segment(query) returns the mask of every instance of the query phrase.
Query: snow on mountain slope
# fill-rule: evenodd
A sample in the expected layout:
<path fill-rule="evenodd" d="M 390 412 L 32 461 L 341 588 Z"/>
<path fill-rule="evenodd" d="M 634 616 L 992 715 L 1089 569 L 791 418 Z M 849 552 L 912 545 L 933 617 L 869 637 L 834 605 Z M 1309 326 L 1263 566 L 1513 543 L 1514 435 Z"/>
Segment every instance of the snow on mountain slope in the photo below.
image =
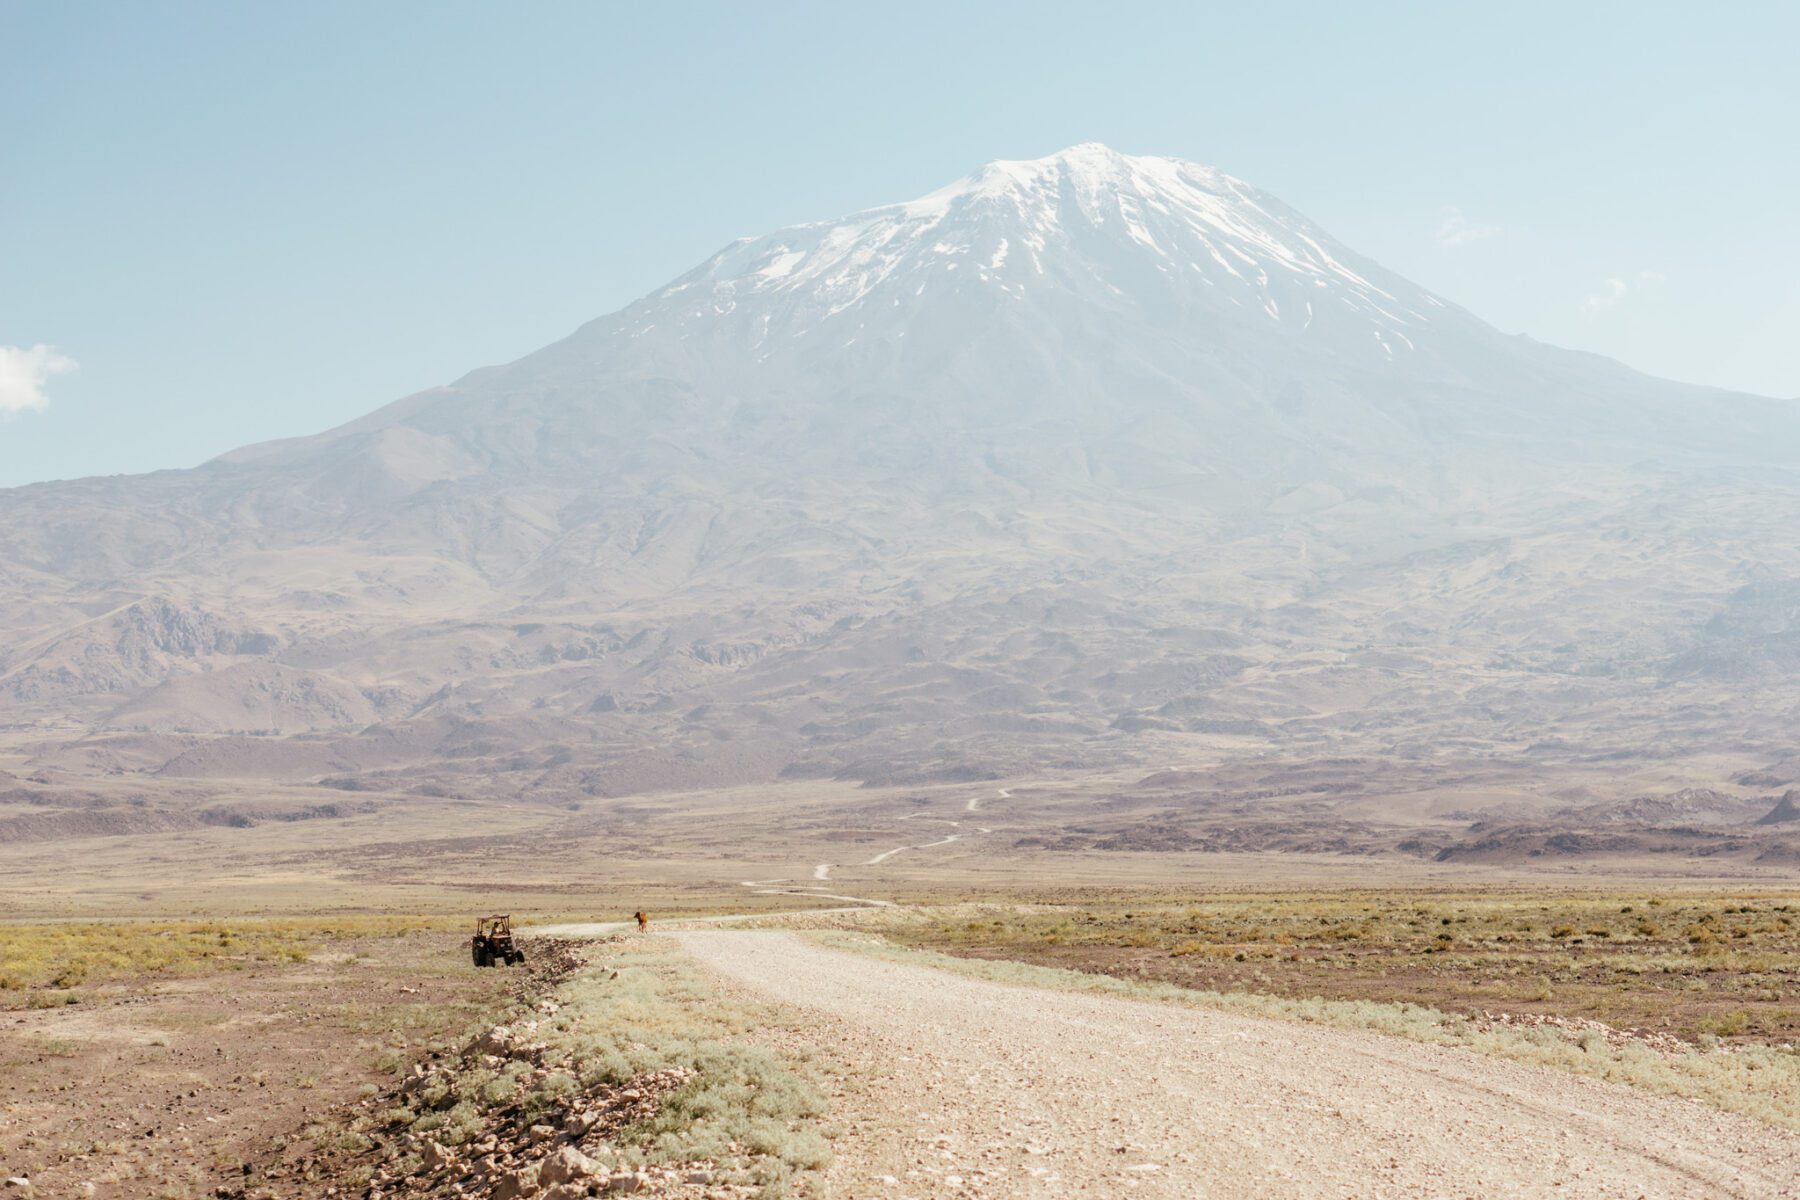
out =
<path fill-rule="evenodd" d="M 1328 341 L 1338 334 L 1343 352 L 1375 360 L 1414 350 L 1413 338 L 1444 302 L 1379 271 L 1271 197 L 1217 170 L 1166 158 L 1131 157 L 1088 143 L 1040 160 L 990 163 L 975 174 L 915 201 L 743 240 L 639 306 L 625 331 L 639 337 L 664 321 L 686 330 L 748 308 L 758 345 L 784 335 L 855 338 L 859 330 L 890 325 L 889 310 L 910 306 L 932 288 L 981 288 L 1011 303 L 1024 303 L 1030 293 L 1101 290 L 1142 307 L 1144 316 L 1172 321 L 1209 290 L 1215 303 Z"/>

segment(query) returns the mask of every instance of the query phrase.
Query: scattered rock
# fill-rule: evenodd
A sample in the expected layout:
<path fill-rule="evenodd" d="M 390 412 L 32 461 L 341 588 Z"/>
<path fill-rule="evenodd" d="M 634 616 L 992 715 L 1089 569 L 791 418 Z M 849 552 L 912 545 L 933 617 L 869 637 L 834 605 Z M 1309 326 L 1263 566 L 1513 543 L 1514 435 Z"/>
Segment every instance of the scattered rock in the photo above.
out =
<path fill-rule="evenodd" d="M 522 1200 L 538 1190 L 538 1171 L 534 1168 L 527 1168 L 502 1175 L 495 1183 L 491 1196 L 493 1200 Z"/>
<path fill-rule="evenodd" d="M 477 1041 L 475 1048 L 478 1052 L 499 1057 L 504 1057 L 510 1054 L 515 1040 L 513 1030 L 507 1026 L 496 1026 L 490 1030 Z"/>
<path fill-rule="evenodd" d="M 601 1165 L 572 1145 L 565 1145 L 541 1163 L 538 1172 L 539 1182 L 551 1186 L 590 1178 L 601 1173 Z"/>
<path fill-rule="evenodd" d="M 1614 1048 L 1635 1045 L 1665 1054 L 1682 1055 L 1693 1049 L 1689 1044 L 1672 1035 L 1638 1029 L 1621 1029 L 1588 1019 L 1563 1017 L 1551 1014 L 1494 1012 L 1483 1010 L 1470 1019 L 1471 1028 L 1483 1032 L 1497 1028 L 1542 1030 L 1553 1031 L 1587 1049 L 1592 1043 L 1601 1043 Z"/>

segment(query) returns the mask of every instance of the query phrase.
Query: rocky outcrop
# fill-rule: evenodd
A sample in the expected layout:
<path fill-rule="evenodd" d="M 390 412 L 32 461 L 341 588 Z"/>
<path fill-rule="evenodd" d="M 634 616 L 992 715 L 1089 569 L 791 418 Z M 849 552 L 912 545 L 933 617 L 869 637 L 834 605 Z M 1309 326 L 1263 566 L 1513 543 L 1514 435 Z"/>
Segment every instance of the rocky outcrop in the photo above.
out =
<path fill-rule="evenodd" d="M 1770 811 L 1755 822 L 1759 826 L 1777 825 L 1800 822 L 1800 789 L 1790 789 L 1780 799 Z"/>
<path fill-rule="evenodd" d="M 278 636 L 214 611 L 198 603 L 155 594 L 69 628 L 0 677 L 0 694 L 18 702 L 39 703 L 74 696 L 130 693 L 177 675 L 246 658 L 270 656 L 281 644 Z"/>

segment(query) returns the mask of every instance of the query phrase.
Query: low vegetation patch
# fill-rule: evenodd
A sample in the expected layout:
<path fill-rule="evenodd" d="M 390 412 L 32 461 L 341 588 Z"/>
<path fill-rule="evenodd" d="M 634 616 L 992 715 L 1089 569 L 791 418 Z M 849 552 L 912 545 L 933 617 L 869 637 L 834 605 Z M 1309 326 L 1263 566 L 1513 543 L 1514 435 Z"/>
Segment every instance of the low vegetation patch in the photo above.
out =
<path fill-rule="evenodd" d="M 1281 997 L 1410 1002 L 1473 1018 L 1500 1012 L 1577 1019 L 1697 1043 L 1716 1037 L 1738 1044 L 1788 1045 L 1800 1039 L 1800 893 L 1565 892 L 1530 890 L 1451 893 L 1351 891 L 1146 897 L 1096 894 L 1056 905 L 925 910 L 927 919 L 895 931 L 898 940 L 960 956 L 1004 958 L 1221 992 L 1245 991 Z"/>
<path fill-rule="evenodd" d="M 447 918 L 409 917 L 340 917 L 273 920 L 25 924 L 0 926 L 0 1010 L 78 1003 L 90 989 L 120 980 L 232 970 L 259 963 L 303 961 L 331 943 L 354 939 L 390 937 L 427 929 L 449 929 L 453 923 Z"/>
<path fill-rule="evenodd" d="M 342 1120 L 310 1130 L 308 1144 L 269 1175 L 276 1192 L 335 1181 L 388 1194 L 536 1196 L 560 1187 L 577 1196 L 592 1189 L 688 1195 L 804 1195 L 814 1172 L 829 1161 L 824 1098 L 801 1062 L 752 1043 L 748 1035 L 771 1016 L 750 1003 L 723 998 L 680 949 L 657 938 L 633 937 L 583 944 L 537 939 L 526 947 L 536 973 L 561 959 L 554 987 L 524 987 L 509 1012 L 400 1070 L 395 1085 L 363 1100 Z"/>

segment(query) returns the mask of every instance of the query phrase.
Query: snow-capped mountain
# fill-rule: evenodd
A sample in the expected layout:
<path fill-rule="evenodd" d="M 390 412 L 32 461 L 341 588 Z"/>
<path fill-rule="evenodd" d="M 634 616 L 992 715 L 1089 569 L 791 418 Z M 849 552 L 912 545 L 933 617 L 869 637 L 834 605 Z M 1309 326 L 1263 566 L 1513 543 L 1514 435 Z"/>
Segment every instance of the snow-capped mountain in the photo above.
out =
<path fill-rule="evenodd" d="M 1087 144 L 1032 162 L 998 162 L 920 199 L 736 242 L 675 282 L 539 353 L 407 400 L 320 438 L 231 456 L 231 462 L 303 462 L 359 455 L 384 507 L 397 492 L 522 464 L 536 476 L 562 465 L 579 473 L 647 465 L 640 482 L 684 462 L 761 464 L 779 475 L 907 475 L 928 488 L 965 492 L 991 475 L 1020 486 L 1115 487 L 1158 505 L 1183 495 L 1206 507 L 1257 508 L 1298 487 L 1334 494 L 1387 486 L 1415 496 L 1594 463 L 1714 454 L 1786 462 L 1800 442 L 1792 407 L 1665 384 L 1601 359 L 1503 335 L 1469 313 L 1363 258 L 1275 198 L 1214 169 Z"/>
<path fill-rule="evenodd" d="M 688 338 L 707 328 L 737 327 L 766 355 L 784 340 L 812 337 L 831 345 L 906 334 L 905 321 L 893 317 L 918 309 L 926 291 L 947 292 L 965 304 L 986 303 L 1000 319 L 1033 317 L 1043 307 L 1064 308 L 1070 295 L 1087 298 L 1155 328 L 1176 329 L 1195 322 L 1246 319 L 1372 363 L 1416 350 L 1412 336 L 1430 328 L 1434 309 L 1444 321 L 1466 320 L 1435 298 L 1361 259 L 1282 203 L 1217 170 L 1171 159 L 1127 156 L 1089 143 L 1037 161 L 991 163 L 971 176 L 915 201 L 741 241 L 632 310 L 623 332 L 640 338 L 660 325 Z"/>
<path fill-rule="evenodd" d="M 1564 680 L 1754 671 L 1760 651 L 1712 620 L 1747 586 L 1761 595 L 1800 574 L 1793 538 L 1796 405 L 1653 380 L 1614 362 L 1513 337 L 1362 257 L 1274 198 L 1213 168 L 1084 145 L 1038 160 L 995 163 L 919 199 L 735 242 L 669 285 L 530 356 L 418 394 L 320 435 L 247 448 L 195 470 L 0 492 L 0 694 L 33 721 L 75 707 L 110 739 L 81 762 L 181 774 L 398 772 L 508 756 L 562 791 L 798 771 L 982 770 L 1054 746 L 1075 761 L 1137 754 L 1134 731 L 1394 745 L 1427 723 L 1469 736 L 1516 735 L 1557 712 Z"/>

